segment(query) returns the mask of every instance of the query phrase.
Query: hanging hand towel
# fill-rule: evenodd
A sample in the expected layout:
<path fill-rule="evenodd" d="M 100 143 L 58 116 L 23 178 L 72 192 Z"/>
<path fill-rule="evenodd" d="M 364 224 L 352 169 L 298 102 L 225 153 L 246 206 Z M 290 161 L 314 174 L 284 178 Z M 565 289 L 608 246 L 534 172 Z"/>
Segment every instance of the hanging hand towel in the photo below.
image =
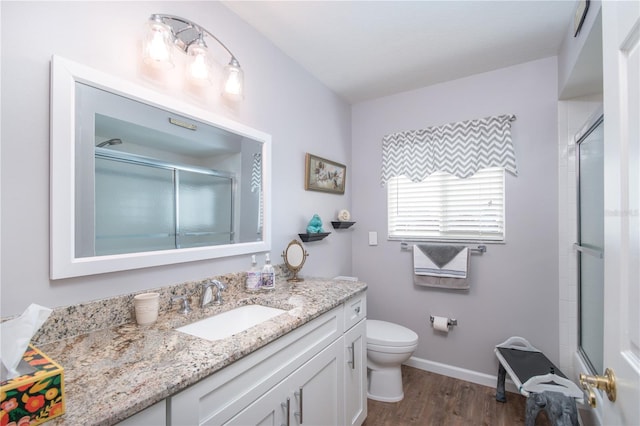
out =
<path fill-rule="evenodd" d="M 414 245 L 413 255 L 414 257 L 414 273 L 417 275 L 423 275 L 441 277 L 462 278 L 466 278 L 467 274 L 467 264 L 468 248 L 461 246 L 419 245 Z"/>
<path fill-rule="evenodd" d="M 429 245 L 414 245 L 413 249 L 414 265 L 414 284 L 424 286 L 455 289 L 469 289 L 469 284 L 467 278 L 467 274 L 469 263 L 469 251 L 467 247 L 461 246 Z"/>

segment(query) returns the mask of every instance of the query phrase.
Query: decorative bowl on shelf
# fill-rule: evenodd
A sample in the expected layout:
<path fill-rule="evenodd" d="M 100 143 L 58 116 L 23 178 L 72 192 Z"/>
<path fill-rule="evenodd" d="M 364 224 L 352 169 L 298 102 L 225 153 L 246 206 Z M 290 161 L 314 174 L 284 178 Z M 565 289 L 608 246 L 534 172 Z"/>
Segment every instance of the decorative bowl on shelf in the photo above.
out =
<path fill-rule="evenodd" d="M 310 233 L 298 234 L 301 239 L 303 242 L 307 242 L 318 241 L 323 239 L 331 233 L 329 232 L 323 232 L 319 233 Z"/>
<path fill-rule="evenodd" d="M 351 216 L 349 211 L 345 209 L 339 211 L 337 218 L 340 221 L 346 222 L 350 220 Z"/>
<path fill-rule="evenodd" d="M 345 229 L 351 227 L 356 222 L 344 221 L 332 221 L 331 223 L 334 229 Z"/>

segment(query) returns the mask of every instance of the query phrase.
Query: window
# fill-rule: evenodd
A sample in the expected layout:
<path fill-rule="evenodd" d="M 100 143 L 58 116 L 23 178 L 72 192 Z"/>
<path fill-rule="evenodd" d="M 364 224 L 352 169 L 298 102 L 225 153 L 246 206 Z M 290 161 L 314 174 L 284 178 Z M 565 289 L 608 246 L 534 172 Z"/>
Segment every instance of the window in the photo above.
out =
<path fill-rule="evenodd" d="M 403 176 L 390 178 L 387 183 L 388 199 L 388 233 L 390 239 L 406 239 L 446 241 L 504 241 L 505 235 L 504 204 L 504 168 L 495 167 L 480 170 L 469 178 L 463 179 L 444 172 L 435 172 L 421 182 L 416 183 Z"/>

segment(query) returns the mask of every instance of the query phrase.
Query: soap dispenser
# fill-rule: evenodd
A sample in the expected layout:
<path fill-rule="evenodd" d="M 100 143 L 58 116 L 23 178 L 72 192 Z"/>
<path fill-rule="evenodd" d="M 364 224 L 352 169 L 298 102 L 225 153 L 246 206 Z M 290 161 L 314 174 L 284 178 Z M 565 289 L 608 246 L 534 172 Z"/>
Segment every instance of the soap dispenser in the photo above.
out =
<path fill-rule="evenodd" d="M 256 291 L 260 289 L 261 285 L 261 271 L 258 269 L 255 255 L 252 255 L 251 260 L 251 268 L 247 271 L 246 284 L 246 291 Z"/>
<path fill-rule="evenodd" d="M 275 270 L 271 264 L 270 257 L 269 253 L 266 253 L 265 258 L 265 263 L 262 269 L 261 278 L 262 279 L 261 288 L 267 290 L 273 290 L 275 287 Z"/>

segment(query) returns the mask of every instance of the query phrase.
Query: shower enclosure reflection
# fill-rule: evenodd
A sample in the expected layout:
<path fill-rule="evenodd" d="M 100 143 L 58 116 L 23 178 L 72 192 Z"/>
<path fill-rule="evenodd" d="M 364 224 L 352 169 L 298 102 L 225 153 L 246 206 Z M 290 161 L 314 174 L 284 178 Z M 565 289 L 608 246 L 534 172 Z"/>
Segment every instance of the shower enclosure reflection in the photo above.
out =
<path fill-rule="evenodd" d="M 81 83 L 76 83 L 76 104 L 78 108 L 76 119 L 76 162 L 84 179 L 78 180 L 76 194 L 85 202 L 76 204 L 76 257 L 85 257 L 164 250 L 261 240 L 260 190 L 236 194 L 237 182 L 250 182 L 255 165 L 251 159 L 262 150 L 260 143 L 200 122 Z M 252 214 L 234 217 L 236 202 Z"/>
<path fill-rule="evenodd" d="M 112 155 L 97 148 L 95 159 L 95 248 L 77 246 L 77 256 L 101 255 L 138 252 L 234 243 L 233 218 L 232 219 L 234 176 L 212 170 L 186 170 L 184 166 L 159 163 L 155 159 L 139 158 L 128 155 Z"/>

